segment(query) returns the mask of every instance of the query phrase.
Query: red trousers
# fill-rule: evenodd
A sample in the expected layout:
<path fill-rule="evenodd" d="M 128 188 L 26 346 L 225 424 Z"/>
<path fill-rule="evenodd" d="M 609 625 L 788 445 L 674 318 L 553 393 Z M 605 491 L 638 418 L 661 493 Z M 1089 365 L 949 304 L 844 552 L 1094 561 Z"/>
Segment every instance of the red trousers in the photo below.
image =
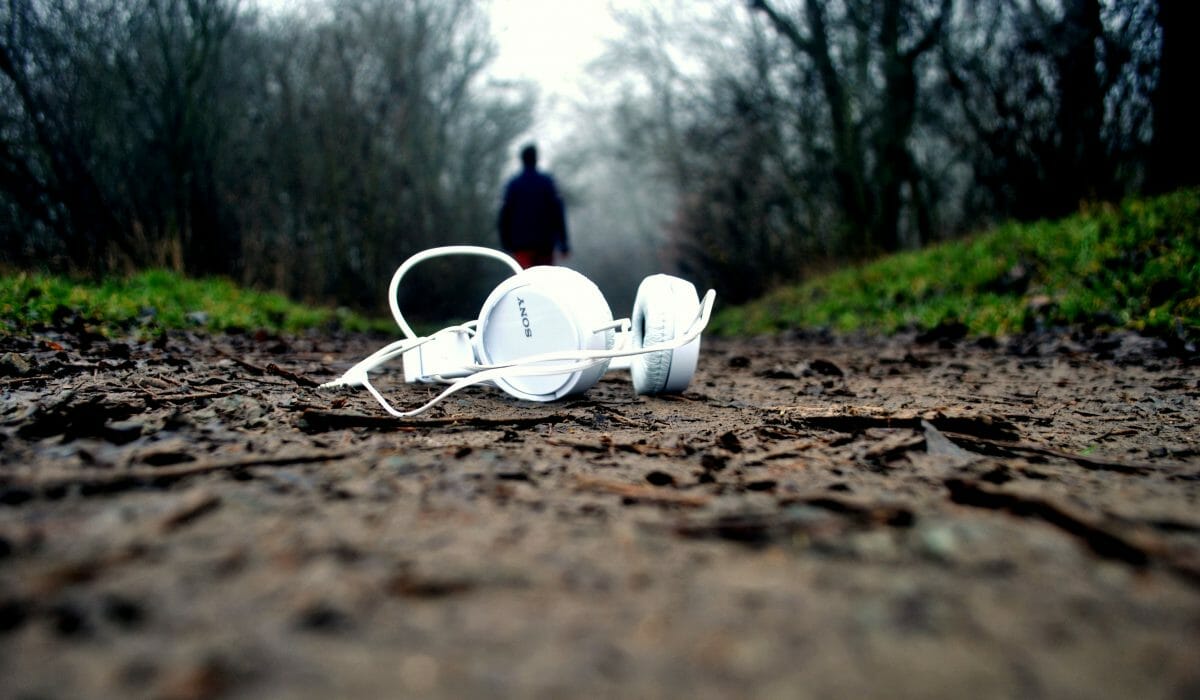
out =
<path fill-rule="evenodd" d="M 511 251 L 512 255 L 523 268 L 528 268 L 541 265 L 554 265 L 553 249 L 542 250 L 540 249 L 526 249 L 522 250 Z"/>

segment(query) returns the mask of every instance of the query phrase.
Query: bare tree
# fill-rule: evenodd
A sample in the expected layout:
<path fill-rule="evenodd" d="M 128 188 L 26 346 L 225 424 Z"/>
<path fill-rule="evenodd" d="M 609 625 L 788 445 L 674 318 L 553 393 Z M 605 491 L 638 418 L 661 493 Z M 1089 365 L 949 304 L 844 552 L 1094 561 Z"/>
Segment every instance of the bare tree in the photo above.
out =
<path fill-rule="evenodd" d="M 937 45 L 951 8 L 950 0 L 940 0 L 935 4 L 904 0 L 845 2 L 837 28 L 823 3 L 812 0 L 801 2 L 800 17 L 793 20 L 765 0 L 749 0 L 750 8 L 763 14 L 792 48 L 806 59 L 819 77 L 833 141 L 832 175 L 838 187 L 840 207 L 851 229 L 862 232 L 864 247 L 892 251 L 900 248 L 900 229 L 905 187 L 910 193 L 907 204 L 915 210 L 920 235 L 928 240 L 933 228 L 928 203 L 920 196 L 921 184 L 910 146 L 919 106 L 919 61 Z M 881 82 L 871 78 L 876 74 L 883 76 Z"/>
<path fill-rule="evenodd" d="M 481 81 L 494 52 L 485 16 L 473 0 L 349 0 L 314 9 L 308 17 L 264 18 L 227 0 L 6 0 L 0 11 L 0 234 L 3 259 L 104 273 L 110 269 L 154 265 L 202 274 L 221 273 L 309 297 L 378 305 L 389 271 L 411 251 L 441 242 L 490 242 L 493 201 L 513 140 L 529 123 L 531 109 L 522 90 L 492 89 Z M 436 277 L 428 284 L 452 301 L 461 290 Z"/>
<path fill-rule="evenodd" d="M 624 211 L 639 210 L 642 224 L 664 228 L 665 235 L 647 232 L 641 238 L 658 247 L 656 269 L 671 265 L 700 284 L 721 283 L 723 299 L 747 299 L 790 277 L 817 238 L 800 234 L 797 229 L 813 196 L 798 185 L 791 121 L 781 117 L 785 102 L 777 73 L 780 57 L 777 44 L 733 4 L 709 8 L 706 15 L 697 19 L 694 7 L 669 4 L 620 17 L 627 31 L 598 66 L 615 102 L 607 124 L 615 134 L 605 152 L 619 164 L 613 170 L 640 189 L 658 192 L 648 203 L 631 194 L 624 195 Z"/>
<path fill-rule="evenodd" d="M 1059 215 L 1076 209 L 1082 201 L 1117 198 L 1137 187 L 1142 179 L 1151 115 L 1150 95 L 1158 56 L 1152 0 L 1128 0 L 1103 4 L 1097 0 L 1066 0 L 1055 5 L 1038 0 L 992 0 L 974 3 L 962 11 L 940 49 L 942 71 L 967 128 L 960 145 L 978 180 L 973 208 L 998 215 L 1028 218 Z"/>
<path fill-rule="evenodd" d="M 1196 127 L 1200 122 L 1200 110 L 1195 95 L 1193 72 L 1200 63 L 1200 42 L 1193 41 L 1200 22 L 1200 4 L 1187 0 L 1158 0 L 1156 20 L 1162 37 L 1161 59 L 1159 65 L 1159 77 L 1153 92 L 1153 139 L 1150 163 L 1150 187 L 1156 191 L 1167 191 L 1175 188 L 1200 184 L 1200 132 Z"/>
<path fill-rule="evenodd" d="M 673 24 L 656 11 L 627 20 L 629 31 L 613 64 L 641 78 L 647 89 L 620 99 L 617 124 L 635 151 L 654 158 L 679 191 L 677 210 L 670 228 L 682 269 L 701 280 L 719 280 L 727 298 L 744 299 L 797 276 L 816 258 L 899 248 L 902 240 L 929 240 L 937 224 L 928 173 L 918 162 L 913 141 L 918 127 L 932 111 L 921 94 L 931 84 L 929 55 L 941 35 L 950 2 L 895 2 L 853 2 L 833 4 L 801 3 L 798 13 L 785 12 L 768 2 L 749 2 L 750 14 L 730 3 L 716 23 Z"/>
<path fill-rule="evenodd" d="M 255 250 L 248 274 L 295 291 L 314 290 L 360 304 L 378 304 L 390 273 L 405 256 L 421 248 L 448 242 L 491 242 L 494 194 L 515 137 L 527 127 L 531 112 L 524 95 L 501 89 L 484 95 L 481 73 L 494 52 L 482 16 L 473 2 L 357 0 L 341 3 L 337 15 L 309 19 L 272 30 L 280 36 L 262 93 L 264 128 L 262 158 L 277 185 L 261 205 L 268 213 L 262 232 L 270 242 L 247 241 Z M 433 278 L 426 284 L 429 298 L 457 299 L 453 281 Z M 291 274 L 275 266 L 280 248 L 303 260 Z"/>
<path fill-rule="evenodd" d="M 225 231 L 218 219 L 217 188 L 212 166 L 223 132 L 220 83 L 225 39 L 236 17 L 235 10 L 218 1 L 151 0 L 131 7 L 125 3 L 10 0 L 4 19 L 4 39 L 0 49 L 0 69 L 14 97 L 4 155 L 7 170 L 24 175 L 26 185 L 4 188 L 13 203 L 39 229 L 52 232 L 45 246 L 51 259 L 61 253 L 78 271 L 103 271 L 117 267 L 154 264 L 202 272 L 222 271 L 226 247 L 218 237 Z"/>
<path fill-rule="evenodd" d="M 1154 0 L 744 0 L 747 22 L 672 24 L 654 12 L 631 23 L 617 64 L 650 88 L 615 101 L 616 124 L 676 188 L 677 209 L 669 227 L 682 265 L 728 290 L 727 299 L 751 296 L 782 281 L 797 279 L 821 257 L 855 257 L 925 243 L 1005 217 L 1035 217 L 1061 214 L 1090 199 L 1114 199 L 1137 189 L 1145 176 L 1158 53 L 1157 29 Z M 1171 95 L 1168 80 L 1155 99 Z M 1187 143 L 1177 130 L 1172 142 Z"/>
<path fill-rule="evenodd" d="M 1082 201 L 1195 181 L 1196 139 L 1189 127 L 1189 3 L 1161 0 L 731 0 L 701 5 L 677 0 L 623 15 L 626 33 L 609 51 L 588 123 L 611 131 L 563 154 L 569 195 L 599 204 L 589 217 L 598 231 L 634 231 L 636 256 L 657 270 L 668 257 L 698 282 L 722 287 L 724 299 L 749 299 L 825 260 L 868 255 L 923 243 L 1001 217 L 1038 217 L 1070 211 Z M 348 0 L 312 7 L 307 15 L 260 16 L 231 0 L 2 0 L 0 7 L 0 260 L 100 272 L 132 266 L 163 265 L 195 273 L 222 273 L 298 295 L 377 307 L 388 274 L 409 252 L 444 242 L 492 243 L 496 197 L 516 139 L 531 123 L 533 91 L 527 85 L 487 85 L 484 72 L 494 50 L 484 14 L 474 0 Z M 450 309 L 475 292 L 432 267 L 421 293 Z M 634 276 L 637 267 L 617 258 L 605 264 L 613 279 Z"/>
<path fill-rule="evenodd" d="M 98 115 L 117 119 L 105 125 L 115 135 L 124 133 L 123 148 L 136 148 L 134 159 L 116 150 L 106 157 L 117 169 L 106 177 L 121 186 L 133 210 L 130 225 L 140 247 L 137 257 L 142 262 L 207 274 L 226 272 L 236 239 L 222 215 L 216 166 L 229 123 L 242 115 L 230 112 L 230 101 L 241 98 L 224 90 L 223 78 L 230 67 L 229 38 L 237 20 L 236 8 L 221 1 L 149 0 L 141 12 L 133 14 L 121 29 L 120 44 L 128 49 L 118 56 L 116 77 L 124 87 L 118 105 L 97 108 Z"/>
<path fill-rule="evenodd" d="M 127 249 L 127 241 L 109 194 L 97 179 L 91 134 L 76 116 L 94 106 L 103 90 L 90 83 L 86 49 L 99 49 L 112 35 L 108 17 L 114 8 L 107 6 L 72 7 L 62 0 L 36 3 L 31 0 L 8 0 L 0 17 L 0 75 L 4 77 L 3 140 L 0 151 L 7 203 L 15 218 L 9 225 L 30 225 L 32 236 L 14 249 L 61 260 L 77 269 L 108 268 L 116 251 Z"/>

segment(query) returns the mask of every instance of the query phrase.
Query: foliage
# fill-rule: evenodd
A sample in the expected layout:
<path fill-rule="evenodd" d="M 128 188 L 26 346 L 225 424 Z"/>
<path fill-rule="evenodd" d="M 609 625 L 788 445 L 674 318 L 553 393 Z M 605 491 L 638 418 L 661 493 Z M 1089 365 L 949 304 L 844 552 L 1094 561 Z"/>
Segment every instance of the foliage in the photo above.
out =
<path fill-rule="evenodd" d="M 913 252 L 900 253 L 813 279 L 800 286 L 780 288 L 752 304 L 723 310 L 713 318 L 711 331 L 725 335 L 759 333 L 809 327 L 885 332 L 962 322 L 972 334 L 1003 335 L 1046 325 L 1079 325 L 1135 329 L 1157 334 L 1200 337 L 1200 190 L 1186 190 L 1158 198 L 1093 208 L 1066 219 L 1025 224 L 1010 223 L 972 237 Z M 293 332 L 309 328 L 391 331 L 391 321 L 367 319 L 343 309 L 313 308 L 290 302 L 281 295 L 245 290 L 225 278 L 189 279 L 169 271 L 155 270 L 97 283 L 44 274 L 18 273 L 0 276 L 0 333 L 20 332 L 75 316 L 99 331 L 139 328 L 261 329 Z"/>
<path fill-rule="evenodd" d="M 905 328 L 929 329 L 942 324 L 963 323 L 971 334 L 1002 335 L 1043 326 L 1070 325 L 1134 329 L 1156 334 L 1200 338 L 1200 190 L 1183 190 L 1154 199 L 1132 199 L 1119 206 L 1097 206 L 1065 219 L 1024 224 L 1010 223 L 967 239 L 894 255 L 817 278 L 798 286 L 779 288 L 753 304 L 721 311 L 713 320 L 713 331 L 723 334 L 761 333 L 807 327 L 893 332 Z"/>
<path fill-rule="evenodd" d="M 75 317 L 96 332 L 112 333 L 122 329 L 201 328 L 216 331 L 239 329 L 295 332 L 309 328 L 340 328 L 357 331 L 382 330 L 382 322 L 369 320 L 345 309 L 314 308 L 295 303 L 278 294 L 252 291 L 240 288 L 226 278 L 189 279 L 166 270 L 150 270 L 125 278 L 112 277 L 103 282 L 81 281 L 53 275 L 22 273 L 0 276 L 0 333 L 21 332 L 36 329 L 40 324 L 59 323 Z"/>
<path fill-rule="evenodd" d="M 1149 175 L 1147 157 L 1157 99 L 1164 97 L 1155 76 L 1163 46 L 1162 23 L 1155 0 L 1031 2 L 1000 0 L 743 0 L 697 5 L 676 0 L 624 19 L 626 33 L 604 65 L 613 84 L 613 121 L 628 149 L 620 157 L 649 162 L 674 189 L 675 206 L 668 233 L 680 272 L 701 285 L 721 285 L 727 300 L 746 302 L 776 285 L 795 282 L 806 261 L 821 256 L 855 259 L 927 244 L 964 234 L 990 222 L 1058 217 L 1076 210 L 1082 201 L 1114 201 L 1139 192 Z M 1182 169 L 1196 171 L 1200 159 L 1180 158 Z"/>
<path fill-rule="evenodd" d="M 238 0 L 13 0 L 0 5 L 0 262 L 98 276 L 158 266 L 198 276 L 217 274 L 311 299 L 330 299 L 367 306 L 381 297 L 388 273 L 408 254 L 437 243 L 491 241 L 495 191 L 512 156 L 512 144 L 531 122 L 529 86 L 491 87 L 483 81 L 495 51 L 483 7 L 474 0 L 330 0 L 267 15 Z M 445 283 L 433 299 L 452 298 L 459 288 Z"/>

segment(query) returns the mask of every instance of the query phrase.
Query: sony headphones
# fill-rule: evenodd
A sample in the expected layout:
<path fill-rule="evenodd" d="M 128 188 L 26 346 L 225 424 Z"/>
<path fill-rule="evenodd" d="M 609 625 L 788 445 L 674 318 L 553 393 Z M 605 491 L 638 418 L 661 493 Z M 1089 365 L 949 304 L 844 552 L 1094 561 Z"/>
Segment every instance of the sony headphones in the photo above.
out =
<path fill-rule="evenodd" d="M 685 390 L 697 366 L 701 332 L 707 325 L 715 298 L 713 289 L 700 298 L 694 286 L 681 278 L 660 274 L 644 278 L 638 289 L 631 319 L 614 320 L 610 307 L 596 285 L 578 272 L 565 267 L 541 266 L 523 269 L 513 258 L 497 250 L 474 246 L 444 246 L 423 251 L 407 259 L 394 273 L 387 293 L 390 309 L 405 338 L 388 345 L 351 367 L 339 378 L 320 387 L 364 386 L 390 415 L 404 418 L 419 414 L 460 389 L 477 384 L 494 385 L 515 398 L 534 401 L 550 401 L 588 390 L 610 368 L 629 369 L 637 394 L 679 393 Z M 486 299 L 476 321 L 444 329 L 428 336 L 416 336 L 399 309 L 397 294 L 402 277 L 415 265 L 427 259 L 449 255 L 466 255 L 492 258 L 508 265 L 514 274 L 497 286 Z M 401 355 L 407 382 L 437 382 L 451 385 L 417 410 L 397 411 L 369 381 L 369 371 Z"/>

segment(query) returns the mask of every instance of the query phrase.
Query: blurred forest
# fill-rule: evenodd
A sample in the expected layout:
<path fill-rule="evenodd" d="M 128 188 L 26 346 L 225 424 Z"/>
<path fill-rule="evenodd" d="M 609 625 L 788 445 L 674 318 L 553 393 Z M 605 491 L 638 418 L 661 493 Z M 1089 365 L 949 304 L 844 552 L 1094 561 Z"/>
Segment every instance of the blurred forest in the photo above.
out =
<path fill-rule="evenodd" d="M 718 289 L 725 301 L 745 301 L 829 263 L 921 246 L 1005 220 L 1053 217 L 1077 210 L 1081 204 L 1197 184 L 1200 160 L 1189 72 L 1197 66 L 1197 2 L 1175 0 L 673 0 L 621 12 L 624 34 L 599 61 L 553 166 L 568 196 L 575 256 L 570 263 L 596 278 L 602 289 L 631 289 L 643 274 L 668 269 Z M 496 244 L 495 215 L 500 189 L 533 125 L 537 87 L 487 79 L 495 49 L 484 4 L 467 0 L 331 0 L 284 13 L 264 13 L 235 0 L 5 0 L 0 9 L 0 254 L 5 265 L 100 275 L 149 267 L 220 275 L 304 298 L 376 309 L 394 267 L 416 250 L 444 243 Z M 485 275 L 445 275 L 426 274 L 417 296 L 447 309 L 488 283 Z"/>

